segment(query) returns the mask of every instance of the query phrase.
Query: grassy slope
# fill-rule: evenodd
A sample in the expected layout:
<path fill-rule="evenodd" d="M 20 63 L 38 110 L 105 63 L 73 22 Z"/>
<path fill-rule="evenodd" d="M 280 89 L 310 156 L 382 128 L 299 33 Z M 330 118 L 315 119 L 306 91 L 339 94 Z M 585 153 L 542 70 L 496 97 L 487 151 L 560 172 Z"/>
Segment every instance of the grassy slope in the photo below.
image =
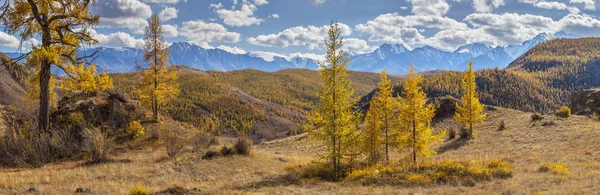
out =
<path fill-rule="evenodd" d="M 338 183 L 320 182 L 308 184 L 298 184 L 286 176 L 285 168 L 288 163 L 307 162 L 316 156 L 315 151 L 319 151 L 318 145 L 310 142 L 302 135 L 257 145 L 250 157 L 225 157 L 212 160 L 200 160 L 200 154 L 187 152 L 175 159 L 167 159 L 165 151 L 160 142 L 154 143 L 143 147 L 129 146 L 138 149 L 128 150 L 118 154 L 113 158 L 122 159 L 131 159 L 132 163 L 115 163 L 81 167 L 75 162 L 71 162 L 49 165 L 43 168 L 20 170 L 8 169 L 0 170 L 0 184 L 10 182 L 15 185 L 14 189 L 0 189 L 0 194 L 9 193 L 22 193 L 31 186 L 37 186 L 44 194 L 65 194 L 72 193 L 76 187 L 86 187 L 97 193 L 124 194 L 135 184 L 142 184 L 155 192 L 177 184 L 187 188 L 200 188 L 205 193 L 229 194 L 234 193 L 244 193 L 329 194 L 333 193 L 370 194 L 408 193 L 431 194 L 447 193 L 452 194 L 485 194 L 494 193 L 527 194 L 537 193 L 548 194 L 592 194 L 600 190 L 600 154 L 597 150 L 600 146 L 600 132 L 597 128 L 600 124 L 598 120 L 577 116 L 567 119 L 559 119 L 554 116 L 545 116 L 544 120 L 537 122 L 530 122 L 530 113 L 498 108 L 498 111 L 486 111 L 489 118 L 479 126 L 475 139 L 466 143 L 458 140 L 445 141 L 436 145 L 439 155 L 433 159 L 482 158 L 505 158 L 512 162 L 515 170 L 512 178 L 478 183 L 475 187 L 443 185 L 411 186 L 362 186 L 347 182 Z M 537 170 L 541 162 L 555 162 L 566 163 L 571 173 L 564 176 L 538 172 Z M 451 119 L 434 125 L 437 129 L 458 127 Z M 505 120 L 507 129 L 501 131 L 497 130 L 499 122 Z M 556 126 L 542 126 L 541 124 L 554 120 Z M 286 162 L 282 162 L 278 158 L 283 158 Z"/>

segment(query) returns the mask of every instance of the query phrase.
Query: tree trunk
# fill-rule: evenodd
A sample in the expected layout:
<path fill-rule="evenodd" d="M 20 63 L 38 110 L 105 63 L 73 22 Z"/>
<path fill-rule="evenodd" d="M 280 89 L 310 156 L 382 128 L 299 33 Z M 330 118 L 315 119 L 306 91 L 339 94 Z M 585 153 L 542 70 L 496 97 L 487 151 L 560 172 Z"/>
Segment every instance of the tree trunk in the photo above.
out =
<path fill-rule="evenodd" d="M 39 78 L 40 89 L 39 112 L 38 124 L 38 128 L 40 135 L 43 133 L 49 133 L 49 118 L 50 104 L 49 106 L 50 100 L 50 93 L 49 84 L 51 77 L 51 66 L 46 60 L 42 61 Z"/>

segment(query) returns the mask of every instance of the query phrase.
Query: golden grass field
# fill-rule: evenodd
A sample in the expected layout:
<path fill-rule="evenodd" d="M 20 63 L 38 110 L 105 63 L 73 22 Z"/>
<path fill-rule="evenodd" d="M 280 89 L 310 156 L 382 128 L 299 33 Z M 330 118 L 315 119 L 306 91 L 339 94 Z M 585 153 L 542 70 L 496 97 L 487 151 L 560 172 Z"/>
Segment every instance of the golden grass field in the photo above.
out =
<path fill-rule="evenodd" d="M 477 183 L 473 187 L 436 184 L 401 186 L 367 186 L 347 181 L 337 183 L 320 181 L 305 183 L 301 183 L 291 178 L 286 168 L 289 164 L 306 163 L 317 157 L 321 147 L 309 141 L 307 135 L 301 135 L 255 145 L 250 156 L 221 157 L 211 160 L 201 160 L 202 153 L 195 153 L 188 150 L 176 158 L 168 158 L 164 147 L 161 141 L 151 143 L 146 138 L 118 147 L 112 159 L 129 159 L 129 162 L 82 165 L 83 161 L 56 163 L 33 169 L 0 169 L 0 194 L 23 194 L 32 186 L 38 188 L 41 194 L 72 194 L 77 187 L 90 188 L 93 194 L 128 194 L 130 188 L 136 184 L 142 185 L 152 192 L 157 192 L 173 186 L 181 186 L 188 189 L 197 188 L 204 194 L 596 194 L 600 192 L 600 122 L 596 119 L 579 116 L 564 119 L 551 115 L 545 115 L 543 120 L 534 122 L 530 120 L 530 113 L 499 108 L 494 111 L 485 111 L 488 115 L 487 120 L 478 126 L 475 139 L 467 141 L 461 140 L 447 140 L 435 145 L 439 154 L 430 160 L 449 159 L 469 159 L 473 160 L 497 158 L 505 159 L 513 164 L 513 177 L 506 179 L 497 179 Z M 567 165 L 568 173 L 539 172 L 539 167 L 544 164 L 554 163 Z M 433 125 L 437 130 L 459 127 L 451 118 Z M 497 127 L 504 120 L 507 127 L 500 132 Z M 553 121 L 554 125 L 542 126 Z"/>

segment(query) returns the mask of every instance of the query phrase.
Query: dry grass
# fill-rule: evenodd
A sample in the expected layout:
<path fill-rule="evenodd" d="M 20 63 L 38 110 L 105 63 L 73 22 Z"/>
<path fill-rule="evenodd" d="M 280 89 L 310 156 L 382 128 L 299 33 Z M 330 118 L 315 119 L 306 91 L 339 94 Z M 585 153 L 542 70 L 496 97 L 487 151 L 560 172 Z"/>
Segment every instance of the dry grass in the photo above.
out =
<path fill-rule="evenodd" d="M 577 116 L 564 119 L 549 114 L 539 121 L 530 121 L 531 114 L 499 108 L 495 111 L 487 111 L 488 119 L 477 127 L 478 133 L 473 140 L 454 139 L 445 141 L 436 145 L 438 153 L 431 161 L 470 159 L 480 162 L 496 158 L 504 159 L 512 165 L 512 177 L 504 179 L 493 179 L 489 181 L 476 182 L 474 186 L 444 184 L 400 185 L 388 184 L 372 186 L 349 181 L 337 183 L 309 180 L 299 181 L 287 174 L 286 166 L 294 164 L 306 164 L 319 155 L 322 148 L 318 144 L 309 142 L 305 134 L 253 146 L 253 152 L 248 156 L 237 155 L 206 160 L 200 159 L 204 153 L 185 148 L 177 157 L 168 158 L 162 141 L 151 141 L 150 135 L 146 135 L 125 146 L 117 146 L 117 151 L 111 158 L 118 159 L 128 159 L 132 162 L 107 163 L 81 167 L 81 162 L 68 162 L 52 164 L 36 169 L 0 169 L 0 184 L 5 183 L 15 187 L 7 188 L 0 188 L 0 194 L 24 193 L 31 186 L 37 186 L 43 194 L 72 194 L 77 187 L 89 188 L 96 194 L 128 194 L 131 187 L 137 184 L 144 186 L 151 192 L 158 192 L 173 186 L 180 186 L 187 189 L 197 188 L 208 194 L 407 194 L 535 194 L 594 194 L 600 191 L 600 151 L 600 121 Z M 568 168 L 569 174 L 561 176 L 539 172 L 539 165 L 544 162 L 561 162 Z M 438 130 L 453 128 L 457 129 L 461 126 L 450 119 L 433 125 Z M 416 182 L 423 181 L 427 178 L 415 174 L 405 179 Z M 498 125 L 503 119 L 507 129 L 497 132 Z M 543 122 L 555 121 L 554 126 L 542 126 Z M 394 152 L 394 160 L 399 158 L 398 152 Z M 193 137 L 193 132 L 188 135 L 182 137 Z"/>

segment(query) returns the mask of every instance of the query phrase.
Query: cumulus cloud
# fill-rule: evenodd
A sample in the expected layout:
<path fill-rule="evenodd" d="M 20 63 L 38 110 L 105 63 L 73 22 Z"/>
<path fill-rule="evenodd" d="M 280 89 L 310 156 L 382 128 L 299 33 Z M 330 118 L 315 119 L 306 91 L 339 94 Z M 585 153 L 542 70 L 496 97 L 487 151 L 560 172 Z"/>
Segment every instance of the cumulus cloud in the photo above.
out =
<path fill-rule="evenodd" d="M 269 3 L 268 0 L 254 0 L 254 4 L 258 6 L 260 6 L 265 5 Z"/>
<path fill-rule="evenodd" d="M 584 9 L 589 10 L 593 10 L 597 9 L 595 7 L 595 1 L 593 0 L 570 0 L 570 3 L 575 4 L 582 4 L 584 5 Z"/>
<path fill-rule="evenodd" d="M 310 3 L 314 5 L 320 5 L 326 2 L 326 0 L 309 0 Z"/>
<path fill-rule="evenodd" d="M 179 2 L 179 0 L 144 0 L 142 1 L 150 3 L 163 4 L 175 4 Z M 187 0 L 183 0 L 183 2 L 187 2 Z"/>
<path fill-rule="evenodd" d="M 218 9 L 222 8 L 223 6 L 221 2 L 217 3 L 219 4 L 209 4 L 209 8 Z"/>
<path fill-rule="evenodd" d="M 269 17 L 275 18 L 279 18 L 279 15 L 277 14 L 273 14 Z"/>
<path fill-rule="evenodd" d="M 90 29 L 90 35 L 97 40 L 98 40 L 98 45 L 105 47 L 116 48 L 126 47 L 135 48 L 143 48 L 144 43 L 142 39 L 137 39 L 133 37 L 127 33 L 122 32 L 118 32 L 109 34 L 101 34 L 92 29 Z"/>
<path fill-rule="evenodd" d="M 489 12 L 493 11 L 493 9 L 497 8 L 505 4 L 504 0 L 473 0 L 473 8 L 478 12 Z"/>
<path fill-rule="evenodd" d="M 407 2 L 411 3 L 412 7 L 412 13 L 416 15 L 425 15 L 438 16 L 442 16 L 446 14 L 450 8 L 450 5 L 445 1 L 447 0 L 407 0 Z"/>
<path fill-rule="evenodd" d="M 254 12 L 258 9 L 255 5 L 247 3 L 243 3 L 240 10 L 234 10 L 220 9 L 216 11 L 220 19 L 222 19 L 224 24 L 237 27 L 243 26 L 247 26 L 256 25 L 260 24 L 263 20 L 258 18 L 254 16 Z"/>
<path fill-rule="evenodd" d="M 222 45 L 221 45 L 216 48 L 226 51 L 230 53 L 237 54 L 244 54 L 248 53 L 246 51 L 242 49 L 237 47 L 233 47 Z"/>
<path fill-rule="evenodd" d="M 165 24 L 166 25 L 162 25 L 162 33 L 164 37 L 177 37 L 178 35 L 178 33 L 177 26 Z"/>
<path fill-rule="evenodd" d="M 343 44 L 342 49 L 346 51 L 348 51 L 359 54 L 367 53 L 372 52 L 375 48 L 368 45 L 367 41 L 361 39 L 355 38 L 345 38 Z"/>
<path fill-rule="evenodd" d="M 20 44 L 20 40 L 13 36 L 4 32 L 0 31 L 0 45 L 4 47 L 14 48 L 18 48 Z"/>
<path fill-rule="evenodd" d="M 177 18 L 178 16 L 178 9 L 177 9 L 173 7 L 165 7 L 165 9 L 164 9 L 159 13 L 159 17 L 162 21 L 166 21 Z"/>
<path fill-rule="evenodd" d="M 577 7 L 569 6 L 564 3 L 554 1 L 536 0 L 519 0 L 519 2 L 524 3 L 530 4 L 537 8 L 553 10 L 566 10 L 570 12 L 571 13 L 576 14 L 580 12 L 580 11 Z"/>
<path fill-rule="evenodd" d="M 278 47 L 299 46 L 304 46 L 308 45 L 308 48 L 311 50 L 317 49 L 322 42 L 325 38 L 329 29 L 329 25 L 325 25 L 320 27 L 312 26 L 305 27 L 301 26 L 292 27 L 276 34 L 260 35 L 256 37 L 251 37 L 246 40 L 250 43 L 256 45 L 268 47 Z M 341 33 L 344 36 L 350 35 L 352 31 L 348 25 L 339 22 Z"/>
<path fill-rule="evenodd" d="M 147 25 L 146 18 L 150 17 L 152 13 L 150 6 L 137 0 L 104 0 L 106 1 L 99 2 L 95 4 L 91 8 L 92 12 L 102 16 L 100 19 L 99 27 L 104 28 L 126 28 L 137 34 L 143 34 L 144 29 Z"/>
<path fill-rule="evenodd" d="M 209 43 L 214 42 L 239 42 L 240 38 L 240 34 L 235 32 L 230 32 L 223 26 L 219 24 L 215 23 L 207 23 L 201 20 L 194 21 L 185 21 L 180 29 L 179 35 L 186 37 L 188 41 L 194 44 L 198 45 L 202 47 L 210 47 Z"/>

